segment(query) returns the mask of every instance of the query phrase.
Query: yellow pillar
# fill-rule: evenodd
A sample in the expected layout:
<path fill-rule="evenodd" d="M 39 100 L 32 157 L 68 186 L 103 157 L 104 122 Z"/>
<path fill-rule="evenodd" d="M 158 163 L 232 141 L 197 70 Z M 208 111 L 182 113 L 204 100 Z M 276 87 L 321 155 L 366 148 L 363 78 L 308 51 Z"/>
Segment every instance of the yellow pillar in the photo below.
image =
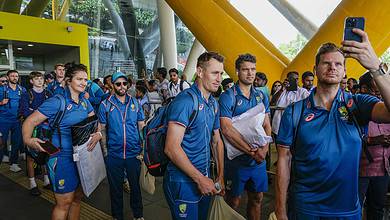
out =
<path fill-rule="evenodd" d="M 346 17 L 365 17 L 365 29 L 369 36 L 372 45 L 378 56 L 380 56 L 390 45 L 390 0 L 379 0 L 375 1 L 363 0 L 358 1 L 354 0 L 343 0 L 328 18 L 313 37 L 296 57 L 285 70 L 282 76 L 282 79 L 286 77 L 287 72 L 293 70 L 297 71 L 301 73 L 307 70 L 312 70 L 315 63 L 315 55 L 320 45 L 327 42 L 332 42 L 339 46 L 341 42 L 343 35 L 344 21 Z M 350 59 L 348 59 L 346 64 L 348 77 L 353 77 L 358 78 L 365 71 L 357 61 Z"/>
<path fill-rule="evenodd" d="M 234 63 L 239 54 L 248 53 L 254 54 L 257 58 L 258 62 L 257 69 L 260 71 L 266 72 L 271 82 L 280 79 L 280 76 L 286 66 L 277 56 L 270 52 L 270 50 L 249 33 L 247 29 L 238 23 L 232 14 L 228 14 L 220 5 L 219 1 L 209 0 L 194 1 L 182 0 L 166 0 L 171 7 L 201 43 L 208 51 L 215 51 L 221 53 L 225 58 L 225 68 L 227 72 L 233 79 L 237 79 Z"/>

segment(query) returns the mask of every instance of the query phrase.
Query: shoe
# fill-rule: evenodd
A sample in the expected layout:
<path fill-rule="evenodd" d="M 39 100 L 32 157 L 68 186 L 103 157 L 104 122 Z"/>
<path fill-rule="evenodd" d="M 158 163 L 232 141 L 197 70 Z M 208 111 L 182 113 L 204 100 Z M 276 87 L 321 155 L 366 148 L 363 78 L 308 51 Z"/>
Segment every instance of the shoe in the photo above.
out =
<path fill-rule="evenodd" d="M 39 187 L 35 187 L 31 189 L 30 190 L 30 194 L 33 196 L 37 196 L 41 195 L 41 193 L 39 189 L 37 188 Z"/>
<path fill-rule="evenodd" d="M 48 190 L 52 190 L 52 185 L 50 184 L 46 184 L 48 185 L 43 186 L 43 188 Z"/>
<path fill-rule="evenodd" d="M 10 171 L 15 172 L 15 173 L 21 171 L 22 170 L 19 166 L 18 164 L 12 164 L 10 167 Z"/>
<path fill-rule="evenodd" d="M 126 193 L 130 193 L 130 189 L 129 182 L 127 181 L 123 183 L 123 189 Z"/>
<path fill-rule="evenodd" d="M 2 161 L 2 162 L 7 163 L 9 162 L 9 157 L 5 155 L 4 154 Z"/>

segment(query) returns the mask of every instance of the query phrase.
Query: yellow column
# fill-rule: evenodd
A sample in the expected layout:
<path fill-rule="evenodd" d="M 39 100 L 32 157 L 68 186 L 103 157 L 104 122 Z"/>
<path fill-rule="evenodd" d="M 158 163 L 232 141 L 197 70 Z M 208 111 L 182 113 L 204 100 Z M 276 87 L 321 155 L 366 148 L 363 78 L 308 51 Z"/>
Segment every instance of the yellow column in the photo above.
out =
<path fill-rule="evenodd" d="M 166 0 L 167 2 L 200 42 L 208 51 L 215 51 L 220 53 L 225 56 L 225 68 L 227 72 L 233 79 L 237 79 L 234 63 L 239 54 L 248 53 L 256 55 L 258 61 L 257 70 L 265 72 L 271 81 L 279 79 L 282 72 L 286 66 L 284 62 L 274 54 L 265 46 L 257 39 L 249 33 L 247 29 L 239 24 L 244 21 L 238 23 L 233 14 L 229 14 L 219 5 L 220 1 L 208 0 L 193 1 L 183 0 Z M 251 28 L 251 32 L 256 31 Z"/>

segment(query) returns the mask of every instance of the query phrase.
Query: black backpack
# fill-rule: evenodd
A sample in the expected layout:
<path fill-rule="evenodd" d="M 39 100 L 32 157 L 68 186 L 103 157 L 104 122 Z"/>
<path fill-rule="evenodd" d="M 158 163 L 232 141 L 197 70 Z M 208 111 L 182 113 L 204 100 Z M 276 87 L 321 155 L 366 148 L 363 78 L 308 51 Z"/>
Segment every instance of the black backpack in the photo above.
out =
<path fill-rule="evenodd" d="M 165 143 L 168 125 L 167 122 L 167 110 L 171 103 L 171 102 L 166 105 L 158 108 L 153 117 L 142 130 L 143 141 L 144 151 L 144 161 L 149 173 L 153 176 L 163 176 L 168 165 L 169 161 L 168 157 L 164 154 Z M 190 94 L 193 100 L 194 104 L 194 108 L 190 116 L 189 123 L 185 131 L 188 132 L 196 117 L 198 113 L 199 105 L 199 101 L 197 95 L 191 90 L 186 90 L 186 92 Z"/>

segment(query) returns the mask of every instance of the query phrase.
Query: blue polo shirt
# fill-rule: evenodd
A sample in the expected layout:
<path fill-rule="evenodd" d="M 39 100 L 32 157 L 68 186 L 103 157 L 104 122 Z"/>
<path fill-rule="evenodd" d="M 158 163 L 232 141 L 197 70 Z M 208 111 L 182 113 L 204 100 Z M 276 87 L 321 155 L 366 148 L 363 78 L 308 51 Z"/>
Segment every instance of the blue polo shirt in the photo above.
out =
<path fill-rule="evenodd" d="M 88 80 L 87 88 L 86 92 L 90 93 L 89 94 L 89 100 L 95 111 L 96 113 L 98 110 L 100 105 L 102 100 L 103 100 L 104 94 L 103 90 L 101 89 L 99 85 L 94 82 L 90 80 Z"/>
<path fill-rule="evenodd" d="M 25 105 L 21 105 L 22 97 L 23 96 L 27 93 L 25 88 L 19 85 L 17 85 L 15 90 L 14 90 L 10 87 L 7 85 L 2 85 L 4 86 L 0 86 L 0 98 L 1 102 L 4 99 L 5 93 L 7 97 L 8 96 L 9 101 L 8 103 L 4 105 L 0 105 L 0 121 L 5 122 L 16 122 L 18 119 L 18 117 L 24 110 L 21 109 L 22 106 L 27 106 Z"/>
<path fill-rule="evenodd" d="M 87 118 L 89 113 L 93 112 L 93 108 L 88 100 L 84 98 L 82 94 L 80 94 L 79 99 L 79 103 L 77 103 L 72 100 L 70 92 L 68 88 L 65 88 L 64 92 L 65 102 L 65 112 L 64 116 L 59 125 L 59 127 L 61 134 L 61 152 L 55 156 L 72 157 L 73 151 L 71 130 L 71 126 L 76 124 Z M 37 110 L 48 118 L 49 124 L 52 124 L 58 111 L 60 111 L 61 101 L 58 97 L 52 97 L 43 102 L 42 105 Z M 56 128 L 53 133 L 52 142 L 56 147 L 60 147 L 60 142 L 59 135 Z"/>
<path fill-rule="evenodd" d="M 62 96 L 65 92 L 65 88 L 61 86 L 61 82 L 60 84 L 57 80 L 54 80 L 54 81 L 48 84 L 47 89 L 48 90 L 50 95 L 53 96 L 57 94 L 62 94 Z"/>
<path fill-rule="evenodd" d="M 346 110 L 347 104 L 352 111 L 356 111 L 356 117 L 360 122 L 361 126 L 367 124 L 371 119 L 371 112 L 374 106 L 379 100 L 375 97 L 367 95 L 352 95 L 339 90 L 330 111 L 315 106 L 314 95 L 317 89 L 314 89 L 310 96 L 302 101 L 304 105 L 304 111 L 301 117 L 294 149 L 291 151 L 294 156 L 292 168 L 292 184 L 291 197 L 295 206 L 298 211 L 306 214 L 325 217 L 330 216 L 346 217 L 358 214 L 360 210 L 358 194 L 358 174 L 360 157 L 362 142 L 357 128 L 353 123 Z M 294 134 L 293 129 L 292 108 L 290 104 L 286 109 L 282 117 L 276 143 L 290 147 L 293 143 Z M 294 111 L 302 111 L 295 107 Z"/>
<path fill-rule="evenodd" d="M 108 137 L 108 155 L 113 157 L 126 159 L 127 158 L 133 158 L 140 154 L 141 150 L 141 146 L 138 126 L 138 122 L 145 119 L 143 111 L 136 99 L 126 94 L 125 104 L 123 103 L 114 95 L 112 95 L 102 102 L 99 108 L 98 115 L 100 123 L 108 125 L 108 129 L 107 133 Z"/>
<path fill-rule="evenodd" d="M 192 96 L 187 92 L 182 92 L 178 94 L 169 106 L 167 112 L 168 117 L 167 121 L 177 123 L 187 128 L 186 132 L 184 135 L 181 145 L 185 153 L 195 168 L 199 170 L 204 176 L 209 176 L 210 158 L 210 145 L 212 138 L 212 131 L 220 128 L 219 117 L 219 110 L 217 101 L 210 95 L 208 101 L 203 97 L 196 82 L 187 90 L 192 90 L 193 94 L 196 94 L 199 103 L 197 116 L 193 120 L 192 125 L 188 128 L 190 121 L 190 117 L 195 108 Z M 182 182 L 191 182 L 194 180 L 191 179 L 170 161 L 167 168 L 170 180 Z"/>
<path fill-rule="evenodd" d="M 270 112 L 269 107 L 269 102 L 268 97 L 264 95 L 264 94 L 261 90 L 255 89 L 252 85 L 249 98 L 245 97 L 242 92 L 237 82 L 233 87 L 229 89 L 222 93 L 219 99 L 219 102 L 221 114 L 220 117 L 226 117 L 231 119 L 235 116 L 241 115 L 250 109 L 261 103 L 263 103 L 265 107 L 265 112 L 268 113 Z M 243 154 L 233 159 L 232 162 L 245 166 L 253 166 L 257 165 L 256 161 L 249 155 Z"/>

